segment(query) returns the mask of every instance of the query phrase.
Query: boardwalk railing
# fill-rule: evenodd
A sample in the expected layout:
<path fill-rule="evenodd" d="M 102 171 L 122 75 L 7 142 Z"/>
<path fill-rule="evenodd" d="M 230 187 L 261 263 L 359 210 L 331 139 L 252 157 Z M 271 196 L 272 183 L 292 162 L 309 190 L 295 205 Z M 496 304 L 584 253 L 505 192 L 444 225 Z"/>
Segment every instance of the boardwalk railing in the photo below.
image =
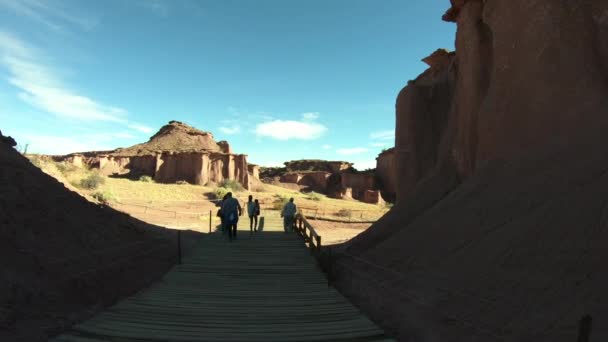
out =
<path fill-rule="evenodd" d="M 293 225 L 294 231 L 304 238 L 306 243 L 308 243 L 312 255 L 315 251 L 318 256 L 321 251 L 321 236 L 317 233 L 312 225 L 307 221 L 305 216 L 301 212 L 296 215 Z"/>

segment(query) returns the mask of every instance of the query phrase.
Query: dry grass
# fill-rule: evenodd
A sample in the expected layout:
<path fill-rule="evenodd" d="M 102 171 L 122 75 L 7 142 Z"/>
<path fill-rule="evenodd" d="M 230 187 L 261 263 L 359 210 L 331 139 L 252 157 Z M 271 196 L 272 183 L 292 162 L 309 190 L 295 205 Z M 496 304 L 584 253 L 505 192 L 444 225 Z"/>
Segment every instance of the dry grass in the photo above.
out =
<path fill-rule="evenodd" d="M 215 213 L 217 209 L 215 202 L 207 194 L 214 193 L 217 188 L 190 184 L 164 184 L 147 181 L 122 178 L 104 177 L 105 182 L 93 191 L 79 188 L 80 181 L 95 172 L 84 168 L 78 168 L 39 157 L 35 162 L 45 172 L 65 184 L 68 188 L 81 194 L 90 200 L 94 200 L 93 195 L 97 193 L 107 194 L 113 199 L 108 204 L 118 209 L 150 223 L 171 227 L 181 227 L 203 231 L 208 231 L 210 210 L 213 227 L 216 223 Z M 265 184 L 252 192 L 247 191 L 233 192 L 244 208 L 249 194 L 259 200 L 263 211 L 281 206 L 276 204 L 293 196 L 297 206 L 306 215 L 310 217 L 316 216 L 344 221 L 373 221 L 382 216 L 388 209 L 384 207 L 352 200 L 333 199 L 320 194 L 311 195 L 273 185 Z M 350 213 L 346 217 L 343 213 Z"/>

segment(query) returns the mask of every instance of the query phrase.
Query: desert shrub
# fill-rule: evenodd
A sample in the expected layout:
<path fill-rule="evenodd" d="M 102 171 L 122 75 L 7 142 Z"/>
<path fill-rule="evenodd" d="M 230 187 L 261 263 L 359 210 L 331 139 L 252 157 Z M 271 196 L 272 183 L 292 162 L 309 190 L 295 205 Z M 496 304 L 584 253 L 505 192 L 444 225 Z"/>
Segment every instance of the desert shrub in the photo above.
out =
<path fill-rule="evenodd" d="M 244 191 L 244 187 L 237 181 L 236 180 L 232 180 L 226 179 L 228 180 L 224 180 L 219 186 L 228 189 L 230 189 L 230 191 L 239 192 Z"/>
<path fill-rule="evenodd" d="M 185 185 L 190 184 L 184 180 L 179 180 L 175 182 L 177 183 L 175 184 L 180 185 Z"/>
<path fill-rule="evenodd" d="M 42 161 L 40 157 L 41 156 L 35 155 L 28 155 L 28 158 L 33 165 L 39 168 L 43 167 L 42 166 Z"/>
<path fill-rule="evenodd" d="M 147 183 L 149 183 L 153 182 L 153 181 L 152 177 L 151 177 L 147 175 L 142 175 L 141 177 L 140 175 L 139 181 Z"/>
<path fill-rule="evenodd" d="M 110 202 L 114 202 L 118 200 L 117 196 L 112 192 L 110 191 L 98 191 L 93 194 L 92 197 L 98 201 L 105 204 L 109 204 Z"/>
<path fill-rule="evenodd" d="M 105 183 L 105 178 L 97 173 L 91 173 L 91 174 L 79 181 L 79 187 L 84 189 L 91 190 L 97 189 L 99 186 Z"/>
<path fill-rule="evenodd" d="M 55 165 L 58 170 L 64 175 L 71 173 L 77 170 L 77 167 L 74 165 L 69 163 L 63 162 L 56 162 Z"/>
<path fill-rule="evenodd" d="M 278 194 L 277 194 L 273 196 L 275 197 L 275 198 L 273 202 L 273 209 L 278 210 L 282 210 L 285 204 L 289 201 L 289 197 Z"/>
<path fill-rule="evenodd" d="M 215 191 L 215 198 L 221 200 L 230 190 L 224 187 L 218 187 Z"/>
<path fill-rule="evenodd" d="M 307 199 L 315 201 L 321 201 L 323 197 L 322 195 L 313 191 L 307 194 Z"/>
<path fill-rule="evenodd" d="M 349 209 L 343 208 L 345 209 L 341 209 L 337 212 L 336 216 L 343 217 L 351 217 L 353 213 L 351 209 Z"/>

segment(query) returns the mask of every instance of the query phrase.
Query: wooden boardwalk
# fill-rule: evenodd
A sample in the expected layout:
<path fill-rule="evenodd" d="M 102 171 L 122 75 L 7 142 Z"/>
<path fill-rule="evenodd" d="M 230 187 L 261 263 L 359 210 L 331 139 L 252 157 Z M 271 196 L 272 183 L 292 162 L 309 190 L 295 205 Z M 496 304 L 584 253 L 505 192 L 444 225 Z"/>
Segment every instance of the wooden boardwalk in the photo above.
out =
<path fill-rule="evenodd" d="M 265 218 L 264 230 L 253 235 L 248 232 L 248 218 L 242 217 L 237 241 L 228 242 L 219 232 L 203 239 L 192 253 L 165 275 L 162 280 L 133 296 L 125 299 L 89 320 L 72 328 L 70 332 L 57 337 L 54 341 L 92 342 L 105 341 L 388 341 L 383 332 L 334 289 L 327 286 L 327 281 L 302 241 L 295 233 L 284 233 L 278 216 Z"/>

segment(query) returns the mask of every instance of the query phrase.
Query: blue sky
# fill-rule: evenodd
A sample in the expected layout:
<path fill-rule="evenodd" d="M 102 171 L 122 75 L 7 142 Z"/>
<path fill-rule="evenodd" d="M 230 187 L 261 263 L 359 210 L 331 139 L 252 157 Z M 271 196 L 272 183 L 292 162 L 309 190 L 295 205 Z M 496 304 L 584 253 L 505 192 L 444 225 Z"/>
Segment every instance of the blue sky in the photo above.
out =
<path fill-rule="evenodd" d="M 271 166 L 288 160 L 308 158 L 352 161 L 359 170 L 374 166 L 377 153 L 394 144 L 395 96 L 405 84 L 427 68 L 420 60 L 438 48 L 453 49 L 455 26 L 440 19 L 450 2 L 446 0 L 414 1 L 392 0 L 239 0 L 130 0 L 78 1 L 56 0 L 0 0 L 0 128 L 5 135 L 13 135 L 21 145 L 29 144 L 29 152 L 53 154 L 124 147 L 145 141 L 164 124 L 171 120 L 179 120 L 214 134 L 216 140 L 228 140 L 235 152 L 248 154 L 250 162 Z"/>

